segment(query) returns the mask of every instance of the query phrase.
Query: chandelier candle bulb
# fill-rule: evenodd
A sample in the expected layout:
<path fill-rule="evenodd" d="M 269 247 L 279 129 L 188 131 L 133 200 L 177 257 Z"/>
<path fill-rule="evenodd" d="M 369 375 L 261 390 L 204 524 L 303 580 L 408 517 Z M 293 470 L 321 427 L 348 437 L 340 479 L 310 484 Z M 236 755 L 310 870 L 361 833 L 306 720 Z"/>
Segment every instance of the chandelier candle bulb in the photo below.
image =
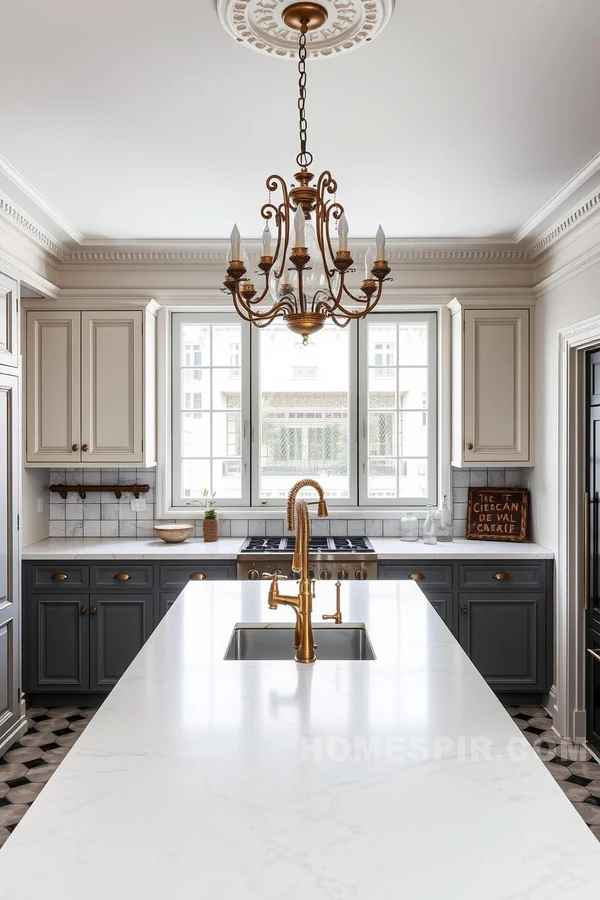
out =
<path fill-rule="evenodd" d="M 297 248 L 305 248 L 305 218 L 303 209 L 299 206 L 294 216 L 295 246 Z"/>
<path fill-rule="evenodd" d="M 231 261 L 237 261 L 241 260 L 241 236 L 237 224 L 235 223 L 231 233 Z"/>
<path fill-rule="evenodd" d="M 377 261 L 383 261 L 386 259 L 385 254 L 385 234 L 380 224 L 376 234 L 376 253 Z"/>
<path fill-rule="evenodd" d="M 371 247 L 369 247 L 365 255 L 365 280 L 372 280 L 371 270 L 374 264 L 373 253 Z"/>
<path fill-rule="evenodd" d="M 340 252 L 347 251 L 348 249 L 347 243 L 348 235 L 348 225 L 346 217 L 344 213 L 341 214 L 338 225 L 338 248 Z"/>
<path fill-rule="evenodd" d="M 269 227 L 267 222 L 263 231 L 262 238 L 262 257 L 270 257 L 271 253 L 271 235 Z"/>

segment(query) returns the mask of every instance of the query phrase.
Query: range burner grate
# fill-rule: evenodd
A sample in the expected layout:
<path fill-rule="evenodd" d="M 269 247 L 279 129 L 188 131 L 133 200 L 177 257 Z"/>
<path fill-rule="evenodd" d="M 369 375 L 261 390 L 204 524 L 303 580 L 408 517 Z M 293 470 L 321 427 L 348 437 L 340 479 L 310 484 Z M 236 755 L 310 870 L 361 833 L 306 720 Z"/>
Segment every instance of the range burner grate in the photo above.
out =
<path fill-rule="evenodd" d="M 325 537 L 311 536 L 308 551 L 312 554 L 339 552 L 337 553 L 375 553 L 369 541 L 364 537 Z M 244 554 L 277 553 L 294 553 L 296 539 L 294 535 L 284 537 L 249 537 L 240 552 Z"/>

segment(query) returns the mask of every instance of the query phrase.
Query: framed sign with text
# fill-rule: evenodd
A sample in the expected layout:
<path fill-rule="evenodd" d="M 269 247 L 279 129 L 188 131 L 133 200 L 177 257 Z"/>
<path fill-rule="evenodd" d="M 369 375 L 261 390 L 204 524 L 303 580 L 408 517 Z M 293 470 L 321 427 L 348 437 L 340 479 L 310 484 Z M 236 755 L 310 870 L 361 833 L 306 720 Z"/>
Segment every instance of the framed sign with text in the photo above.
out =
<path fill-rule="evenodd" d="M 466 534 L 467 539 L 525 542 L 527 533 L 529 491 L 527 489 L 515 488 L 488 488 L 470 487 L 468 498 Z"/>

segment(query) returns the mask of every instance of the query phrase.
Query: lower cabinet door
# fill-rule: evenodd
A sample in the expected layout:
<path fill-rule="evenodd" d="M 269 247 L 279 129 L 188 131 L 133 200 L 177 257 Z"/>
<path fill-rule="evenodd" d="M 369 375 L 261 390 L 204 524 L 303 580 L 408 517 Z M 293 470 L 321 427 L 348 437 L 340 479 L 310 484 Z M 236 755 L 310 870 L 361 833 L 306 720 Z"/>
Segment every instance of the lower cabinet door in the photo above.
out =
<path fill-rule="evenodd" d="M 34 613 L 30 616 L 29 691 L 89 691 L 89 614 L 88 595 L 71 594 L 62 596 L 40 594 L 36 596 L 30 607 Z"/>
<path fill-rule="evenodd" d="M 549 690 L 545 669 L 546 645 L 545 597 L 533 594 L 516 594 L 501 596 L 479 593 L 459 594 L 459 641 L 477 668 L 493 689 L 500 691 L 527 690 Z"/>
<path fill-rule="evenodd" d="M 429 602 L 440 616 L 449 629 L 453 629 L 452 603 L 453 597 L 452 593 L 435 592 L 425 593 Z"/>
<path fill-rule="evenodd" d="M 588 730 L 588 741 L 596 752 L 600 754 L 600 633 L 590 629 L 588 633 L 588 644 L 587 663 L 587 687 L 588 703 L 587 708 Z"/>
<path fill-rule="evenodd" d="M 132 661 L 150 635 L 153 627 L 153 595 L 114 595 L 92 594 L 90 598 L 90 691 L 98 691 L 109 690 L 118 680 Z"/>
<path fill-rule="evenodd" d="M 176 591 L 171 593 L 161 593 L 159 596 L 159 619 L 163 618 L 169 610 L 180 594 Z"/>

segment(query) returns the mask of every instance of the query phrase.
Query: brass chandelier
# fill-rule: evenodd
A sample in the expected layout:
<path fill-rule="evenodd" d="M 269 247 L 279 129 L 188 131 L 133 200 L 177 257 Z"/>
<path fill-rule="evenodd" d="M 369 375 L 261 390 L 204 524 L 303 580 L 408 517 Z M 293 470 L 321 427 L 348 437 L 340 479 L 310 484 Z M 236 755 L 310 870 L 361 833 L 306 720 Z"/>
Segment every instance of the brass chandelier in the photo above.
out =
<path fill-rule="evenodd" d="M 375 308 L 382 294 L 383 284 L 390 272 L 385 256 L 385 235 L 380 225 L 377 232 L 375 261 L 370 247 L 365 258 L 365 276 L 358 294 L 353 293 L 345 283 L 347 274 L 353 272 L 353 260 L 347 246 L 348 228 L 343 206 L 336 201 L 337 184 L 329 171 L 322 172 L 314 186 L 314 176 L 309 170 L 314 156 L 307 150 L 306 93 L 306 37 L 308 32 L 322 26 L 327 21 L 327 11 L 319 3 L 297 2 L 287 7 L 282 14 L 285 25 L 299 32 L 298 66 L 299 80 L 299 129 L 300 149 L 296 162 L 300 170 L 294 176 L 296 182 L 289 190 L 282 176 L 272 174 L 266 182 L 270 200 L 262 206 L 261 215 L 266 222 L 262 237 L 262 253 L 258 267 L 264 278 L 264 286 L 259 296 L 251 279 L 247 278 L 239 230 L 235 224 L 231 234 L 231 247 L 223 291 L 230 293 L 239 317 L 258 327 L 264 327 L 280 316 L 291 331 L 300 334 L 306 345 L 309 335 L 319 332 L 328 318 L 343 328 L 352 320 L 363 318 Z M 276 229 L 276 245 L 272 254 L 269 223 L 273 219 Z M 337 224 L 338 250 L 333 251 L 331 231 Z M 271 203 L 271 193 L 280 190 L 283 195 L 280 204 Z"/>

